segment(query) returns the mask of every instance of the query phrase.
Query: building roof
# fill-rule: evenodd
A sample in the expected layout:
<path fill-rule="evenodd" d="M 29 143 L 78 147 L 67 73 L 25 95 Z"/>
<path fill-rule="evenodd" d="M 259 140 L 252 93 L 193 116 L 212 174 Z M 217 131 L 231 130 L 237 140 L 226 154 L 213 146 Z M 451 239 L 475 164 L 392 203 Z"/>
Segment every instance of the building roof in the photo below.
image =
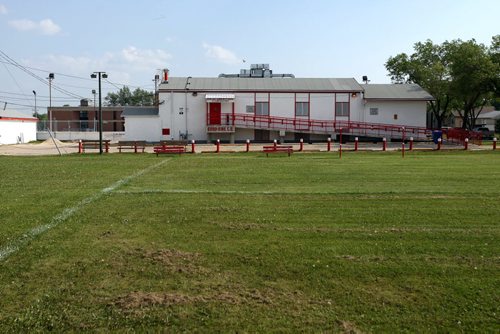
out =
<path fill-rule="evenodd" d="M 191 91 L 215 91 L 220 92 L 227 91 L 231 92 L 244 91 L 256 92 L 261 91 L 267 92 L 271 91 L 282 92 L 298 92 L 302 91 L 307 92 L 359 92 L 364 91 L 354 78 L 198 78 L 174 77 L 169 79 L 168 83 L 165 82 L 160 85 L 160 90 L 164 92 L 173 91 L 183 91 L 187 88 Z"/>
<path fill-rule="evenodd" d="M 483 110 L 479 115 L 477 118 L 480 119 L 500 119 L 500 110 L 493 110 L 491 111 Z"/>
<path fill-rule="evenodd" d="M 0 119 L 19 120 L 31 120 L 35 121 L 38 119 L 34 117 L 17 111 L 10 110 L 6 109 L 8 110 L 0 110 Z"/>
<path fill-rule="evenodd" d="M 127 116 L 157 116 L 159 115 L 159 111 L 158 107 L 143 107 L 125 106 L 127 107 L 123 107 L 123 111 L 121 115 L 122 117 Z"/>
<path fill-rule="evenodd" d="M 434 100 L 434 97 L 432 96 L 421 87 L 416 84 L 364 84 L 360 86 L 364 87 L 364 98 L 368 100 L 414 100 L 429 101 Z"/>

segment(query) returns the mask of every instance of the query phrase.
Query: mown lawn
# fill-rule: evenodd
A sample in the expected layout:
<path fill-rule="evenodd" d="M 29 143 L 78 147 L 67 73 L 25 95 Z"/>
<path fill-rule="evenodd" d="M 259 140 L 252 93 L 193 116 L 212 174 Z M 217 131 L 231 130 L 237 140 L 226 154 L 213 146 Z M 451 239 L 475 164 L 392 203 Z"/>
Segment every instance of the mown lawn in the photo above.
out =
<path fill-rule="evenodd" d="M 45 331 L 123 331 L 276 332 L 498 332 L 500 328 L 499 306 L 500 266 L 500 155 L 496 152 L 411 152 L 403 160 L 399 153 L 349 153 L 339 156 L 323 153 L 266 157 L 261 154 L 215 154 L 162 157 L 128 154 L 67 156 L 63 157 L 0 157 L 1 178 L 0 209 L 0 332 Z"/>

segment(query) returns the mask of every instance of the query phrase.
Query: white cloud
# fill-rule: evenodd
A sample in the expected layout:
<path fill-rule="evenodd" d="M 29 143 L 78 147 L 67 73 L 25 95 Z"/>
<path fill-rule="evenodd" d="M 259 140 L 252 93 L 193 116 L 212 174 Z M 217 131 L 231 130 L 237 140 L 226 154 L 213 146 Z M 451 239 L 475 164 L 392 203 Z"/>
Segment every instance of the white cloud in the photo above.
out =
<path fill-rule="evenodd" d="M 17 30 L 22 31 L 36 31 L 42 34 L 47 35 L 54 35 L 60 32 L 61 28 L 50 19 L 45 19 L 38 22 L 26 19 L 22 19 L 18 20 L 12 20 L 8 22 L 10 26 Z"/>
<path fill-rule="evenodd" d="M 207 44 L 208 43 L 203 43 L 202 47 L 206 50 L 205 55 L 210 58 L 216 59 L 218 61 L 227 64 L 236 64 L 241 62 L 240 58 L 236 56 L 236 54 L 231 51 L 220 46 Z"/>
<path fill-rule="evenodd" d="M 6 7 L 2 4 L 0 4 L 0 14 L 3 14 L 4 15 L 8 13 L 8 11 Z"/>
<path fill-rule="evenodd" d="M 140 69 L 150 70 L 153 69 L 161 68 L 165 67 L 167 62 L 173 57 L 165 51 L 158 49 L 153 50 L 149 49 L 138 49 L 133 46 L 129 46 L 121 51 L 120 55 L 126 63 L 127 62 L 130 65 Z"/>

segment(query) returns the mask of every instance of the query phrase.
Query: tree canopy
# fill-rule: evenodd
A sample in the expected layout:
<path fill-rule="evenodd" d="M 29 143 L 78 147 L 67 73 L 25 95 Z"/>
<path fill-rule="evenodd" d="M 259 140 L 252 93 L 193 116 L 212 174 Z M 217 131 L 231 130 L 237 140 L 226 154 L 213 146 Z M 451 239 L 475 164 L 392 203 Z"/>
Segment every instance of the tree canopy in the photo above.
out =
<path fill-rule="evenodd" d="M 154 104 L 154 93 L 138 88 L 136 88 L 132 93 L 126 85 L 116 93 L 111 92 L 107 94 L 105 98 L 106 104 L 112 106 L 150 106 Z"/>
<path fill-rule="evenodd" d="M 455 109 L 462 117 L 464 128 L 473 128 L 483 106 L 499 94 L 500 70 L 500 34 L 493 37 L 492 44 L 489 48 L 473 40 L 467 41 L 455 40 L 438 45 L 429 40 L 423 43 L 419 42 L 414 45 L 414 53 L 410 55 L 402 53 L 388 59 L 385 65 L 393 83 L 417 83 L 435 97 L 435 101 L 430 102 L 430 109 L 437 121 L 437 126 L 441 128 L 443 120 Z"/>

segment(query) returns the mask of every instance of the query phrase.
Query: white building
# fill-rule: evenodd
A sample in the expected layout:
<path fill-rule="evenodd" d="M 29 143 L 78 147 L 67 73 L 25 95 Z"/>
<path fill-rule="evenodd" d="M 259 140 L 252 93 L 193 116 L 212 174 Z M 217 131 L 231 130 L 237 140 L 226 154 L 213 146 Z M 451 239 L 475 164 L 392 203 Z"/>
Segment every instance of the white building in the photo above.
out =
<path fill-rule="evenodd" d="M 268 141 L 273 139 L 292 140 L 324 140 L 339 133 L 341 128 L 344 133 L 350 135 L 401 138 L 403 126 L 408 134 L 416 138 L 424 138 L 426 134 L 426 106 L 428 101 L 434 98 L 417 85 L 361 85 L 352 78 L 233 77 L 206 78 L 175 77 L 161 83 L 159 90 L 159 108 L 158 115 L 124 115 L 126 135 L 127 139 L 144 139 L 152 141 L 185 139 L 201 141 L 220 139 L 224 141 L 240 141 L 249 140 Z"/>
<path fill-rule="evenodd" d="M 36 140 L 36 128 L 38 120 L 37 118 L 28 116 L 15 111 L 5 110 L 0 110 L 0 144 L 14 144 L 25 143 Z"/>

